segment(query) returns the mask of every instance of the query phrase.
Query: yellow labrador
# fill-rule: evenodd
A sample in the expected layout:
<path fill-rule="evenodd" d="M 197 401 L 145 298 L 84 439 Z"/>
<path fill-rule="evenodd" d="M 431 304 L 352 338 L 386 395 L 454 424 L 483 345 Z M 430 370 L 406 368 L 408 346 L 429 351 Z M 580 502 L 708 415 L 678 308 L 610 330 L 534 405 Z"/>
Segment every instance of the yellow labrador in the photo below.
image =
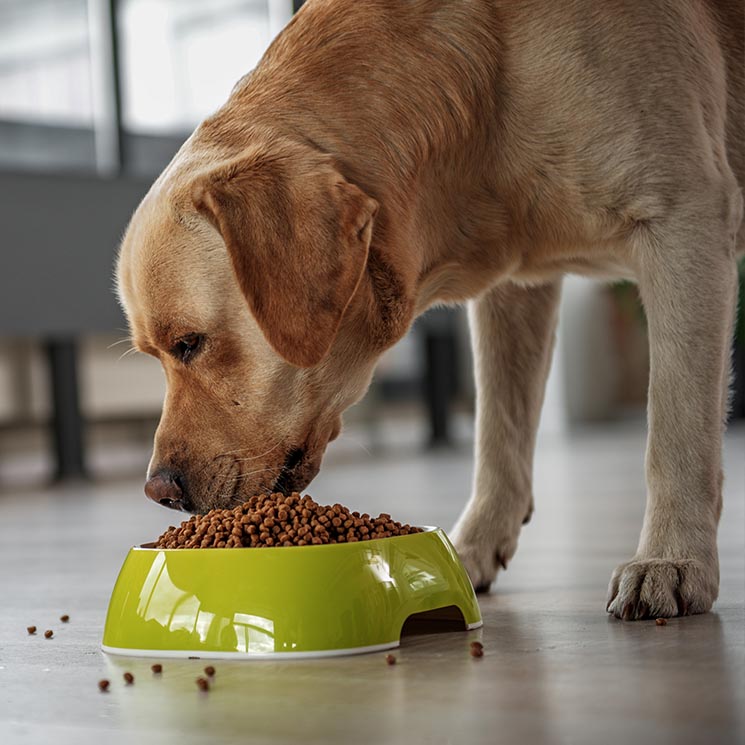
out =
<path fill-rule="evenodd" d="M 378 356 L 404 334 L 416 316 L 435 303 L 469 302 L 478 381 L 477 469 L 473 493 L 452 535 L 476 587 L 487 587 L 515 553 L 520 528 L 533 511 L 531 475 L 535 434 L 551 355 L 561 278 L 565 272 L 636 278 L 646 307 L 651 341 L 647 509 L 637 553 L 612 576 L 608 610 L 625 619 L 705 612 L 718 593 L 717 525 L 721 506 L 721 439 L 727 399 L 730 342 L 736 298 L 735 255 L 744 245 L 741 186 L 745 178 L 743 0 L 493 1 L 310 0 L 273 44 L 255 70 L 238 82 L 227 103 L 198 128 L 153 186 L 133 217 L 123 243 L 118 269 L 119 289 L 137 347 L 161 359 L 169 385 L 145 491 L 164 505 L 195 511 L 236 504 L 255 492 L 304 488 L 318 471 L 326 444 L 339 433 L 341 412 L 364 394 Z"/>

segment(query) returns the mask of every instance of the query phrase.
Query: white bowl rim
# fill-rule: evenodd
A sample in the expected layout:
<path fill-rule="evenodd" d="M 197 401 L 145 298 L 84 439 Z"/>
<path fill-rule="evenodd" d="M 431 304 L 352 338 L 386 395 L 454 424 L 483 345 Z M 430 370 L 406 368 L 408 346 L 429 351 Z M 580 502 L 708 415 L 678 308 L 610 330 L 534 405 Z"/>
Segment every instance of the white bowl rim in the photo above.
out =
<path fill-rule="evenodd" d="M 298 652 L 288 651 L 254 653 L 248 652 L 141 649 L 116 647 L 101 644 L 101 650 L 108 655 L 131 657 L 184 659 L 199 659 L 250 660 L 254 661 L 269 660 L 277 661 L 284 660 L 291 660 L 314 659 L 365 654 L 399 648 L 401 643 L 400 637 L 391 641 L 368 646 L 320 650 L 310 650 Z M 477 630 L 483 626 L 483 621 L 480 617 L 476 622 L 466 624 L 465 632 Z"/>

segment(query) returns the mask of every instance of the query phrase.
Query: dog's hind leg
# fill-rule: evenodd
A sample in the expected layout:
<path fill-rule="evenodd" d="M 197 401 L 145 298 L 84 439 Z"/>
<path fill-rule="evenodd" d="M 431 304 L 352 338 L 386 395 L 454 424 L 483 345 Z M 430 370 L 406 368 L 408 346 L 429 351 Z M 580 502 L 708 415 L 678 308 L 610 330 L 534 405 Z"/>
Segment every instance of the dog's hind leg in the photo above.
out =
<path fill-rule="evenodd" d="M 528 521 L 533 510 L 532 471 L 535 439 L 552 353 L 560 286 L 558 281 L 538 287 L 525 287 L 510 283 L 500 284 L 469 304 L 469 319 L 475 360 L 477 392 L 476 441 L 476 464 L 472 495 L 452 533 L 455 545 L 477 590 L 488 589 L 500 567 L 505 568 L 515 552 L 522 524 Z"/>
<path fill-rule="evenodd" d="M 649 397 L 649 434 L 646 461 L 648 495 L 643 527 L 636 556 L 616 569 L 609 586 L 608 611 L 620 618 L 666 617 L 706 612 L 717 598 L 719 579 L 716 536 L 721 507 L 722 468 L 721 451 L 734 312 L 736 300 L 735 238 L 741 219 L 741 198 L 738 188 L 706 185 L 699 196 L 675 214 L 640 228 L 635 243 L 641 293 L 648 316 L 651 358 Z"/>

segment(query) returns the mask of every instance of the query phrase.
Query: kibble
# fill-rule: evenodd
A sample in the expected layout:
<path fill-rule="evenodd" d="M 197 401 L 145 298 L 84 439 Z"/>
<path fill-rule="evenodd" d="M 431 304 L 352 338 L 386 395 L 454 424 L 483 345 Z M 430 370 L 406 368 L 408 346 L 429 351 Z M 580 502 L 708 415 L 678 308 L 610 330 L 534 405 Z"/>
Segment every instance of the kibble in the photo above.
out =
<path fill-rule="evenodd" d="M 392 654 L 387 654 L 385 658 L 387 664 L 390 665 L 395 665 L 396 663 L 396 657 Z"/>
<path fill-rule="evenodd" d="M 151 665 L 151 669 L 154 674 L 161 674 L 163 669 L 162 664 L 158 663 Z"/>
<path fill-rule="evenodd" d="M 44 637 L 48 639 L 52 638 L 53 636 L 53 631 L 51 630 L 46 630 L 44 633 Z"/>
<path fill-rule="evenodd" d="M 203 677 L 198 677 L 196 680 L 197 687 L 202 691 L 209 691 L 209 683 L 207 679 Z"/>
<path fill-rule="evenodd" d="M 479 658 L 483 657 L 484 651 L 483 653 L 483 648 L 481 645 L 477 646 L 471 645 L 470 650 L 470 655 L 475 658 Z"/>
<path fill-rule="evenodd" d="M 475 640 L 470 643 L 470 648 L 473 649 L 477 649 L 483 651 L 483 644 L 480 642 Z"/>
<path fill-rule="evenodd" d="M 276 493 L 251 497 L 247 502 L 232 509 L 214 509 L 203 515 L 195 515 L 177 527 L 171 527 L 156 540 L 154 547 L 164 549 L 222 548 L 321 545 L 325 544 L 348 543 L 405 535 L 421 532 L 421 528 L 393 521 L 385 512 L 374 519 L 366 513 L 353 512 L 340 504 L 320 505 L 309 496 L 294 493 L 288 496 Z"/>
<path fill-rule="evenodd" d="M 104 679 L 98 682 L 98 687 L 101 692 L 107 692 L 110 684 L 109 680 Z"/>
<path fill-rule="evenodd" d="M 132 685 L 134 682 L 134 678 L 133 674 L 129 672 L 124 672 L 123 677 L 127 685 Z"/>
<path fill-rule="evenodd" d="M 214 667 L 212 666 L 207 666 L 204 670 L 205 674 L 209 677 L 214 677 L 215 673 L 216 672 Z"/>
<path fill-rule="evenodd" d="M 70 618 L 68 614 L 65 614 L 60 617 L 60 621 L 64 623 L 70 622 L 69 621 Z"/>
<path fill-rule="evenodd" d="M 657 618 L 655 622 L 657 626 L 662 626 L 667 625 L 667 620 L 664 618 Z"/>
<path fill-rule="evenodd" d="M 32 625 L 27 627 L 27 631 L 29 635 L 33 635 L 36 633 L 37 629 L 37 627 Z"/>

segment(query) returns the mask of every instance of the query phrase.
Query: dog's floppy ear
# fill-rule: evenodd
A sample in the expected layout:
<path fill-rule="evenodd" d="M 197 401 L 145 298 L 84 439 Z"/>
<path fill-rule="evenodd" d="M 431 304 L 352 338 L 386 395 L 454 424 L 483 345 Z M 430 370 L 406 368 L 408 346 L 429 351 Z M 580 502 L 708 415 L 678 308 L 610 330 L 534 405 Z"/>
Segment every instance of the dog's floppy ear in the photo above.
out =
<path fill-rule="evenodd" d="M 343 315 L 365 270 L 377 203 L 327 164 L 309 164 L 292 159 L 255 156 L 218 168 L 196 181 L 191 196 L 196 207 L 220 233 L 225 243 L 241 289 L 257 322 L 271 346 L 291 364 L 301 367 L 312 367 L 326 356 L 335 338 Z"/>

